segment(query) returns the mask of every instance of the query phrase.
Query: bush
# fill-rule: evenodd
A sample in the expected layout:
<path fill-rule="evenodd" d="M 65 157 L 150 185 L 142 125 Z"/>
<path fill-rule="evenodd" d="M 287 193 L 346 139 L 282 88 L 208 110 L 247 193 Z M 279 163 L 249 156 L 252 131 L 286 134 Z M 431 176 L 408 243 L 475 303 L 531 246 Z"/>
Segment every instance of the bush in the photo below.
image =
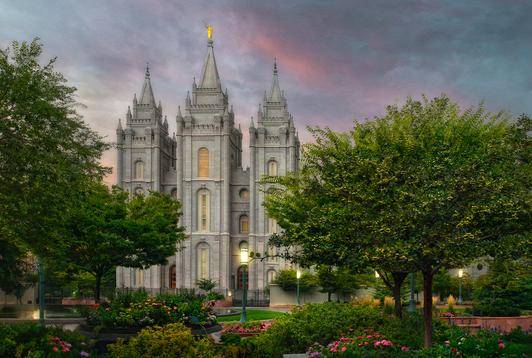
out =
<path fill-rule="evenodd" d="M 519 316 L 522 310 L 528 310 L 532 309 L 532 275 L 527 268 L 527 263 L 519 261 L 507 261 L 495 260 L 490 265 L 490 269 L 488 274 L 477 281 L 477 285 L 474 292 L 473 313 L 477 315 L 490 316 Z"/>
<path fill-rule="evenodd" d="M 0 357 L 44 357 L 56 355 L 60 355 L 64 357 L 84 357 L 88 356 L 90 352 L 89 345 L 85 337 L 80 334 L 75 332 L 65 331 L 60 328 L 54 327 L 44 327 L 38 324 L 32 323 L 25 323 L 21 324 L 0 324 Z"/>
<path fill-rule="evenodd" d="M 206 338 L 196 340 L 192 334 L 190 329 L 180 323 L 174 323 L 161 327 L 158 326 L 146 328 L 140 331 L 138 335 L 125 344 L 123 340 L 120 340 L 116 343 L 108 345 L 109 357 L 114 358 L 159 357 L 195 357 L 199 358 L 222 357 L 216 351 L 213 343 Z"/>
<path fill-rule="evenodd" d="M 434 345 L 431 349 L 420 351 L 418 356 L 427 357 L 448 357 L 453 356 L 476 357 L 525 357 L 530 350 L 530 345 L 513 343 L 506 337 L 492 331 L 486 330 L 479 331 L 476 335 L 472 335 L 458 327 L 454 327 L 449 330 L 449 335 L 446 341 Z"/>
<path fill-rule="evenodd" d="M 198 295 L 191 293 L 185 293 L 174 295 L 165 294 L 154 297 L 149 297 L 146 293 L 139 293 L 120 295 L 110 302 L 97 305 L 88 310 L 84 311 L 84 315 L 87 319 L 87 323 L 92 327 L 111 328 L 140 328 L 155 325 L 163 325 L 169 323 L 182 322 L 189 326 L 202 325 L 210 325 L 216 323 L 216 317 L 212 309 L 214 301 L 209 301 L 206 296 Z"/>
<path fill-rule="evenodd" d="M 351 329 L 367 329 L 382 326 L 388 317 L 384 316 L 379 309 L 363 306 L 355 306 L 348 304 L 331 302 L 320 304 L 308 304 L 300 308 L 296 308 L 291 314 L 283 316 L 275 321 L 267 331 L 254 339 L 255 346 L 254 357 L 280 357 L 284 353 L 298 353 L 305 352 L 310 345 L 314 343 L 327 344 Z"/>

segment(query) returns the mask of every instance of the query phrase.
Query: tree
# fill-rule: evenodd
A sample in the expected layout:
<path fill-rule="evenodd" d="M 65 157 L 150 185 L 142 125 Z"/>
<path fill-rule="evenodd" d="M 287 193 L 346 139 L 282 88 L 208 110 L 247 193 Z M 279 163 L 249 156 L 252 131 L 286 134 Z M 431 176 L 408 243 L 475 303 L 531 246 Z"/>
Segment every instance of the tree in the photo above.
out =
<path fill-rule="evenodd" d="M 266 199 L 268 214 L 277 220 L 285 233 L 275 238 L 278 244 L 291 247 L 306 260 L 323 263 L 322 258 L 337 265 L 364 264 L 389 271 L 395 266 L 397 272 L 419 271 L 423 274 L 425 347 L 432 345 L 432 284 L 434 274 L 444 269 L 462 266 L 494 250 L 504 250 L 510 238 L 516 244 L 529 236 L 530 224 L 530 165 L 522 156 L 528 157 L 530 151 L 523 149 L 523 136 L 517 136 L 504 115 L 486 113 L 482 107 L 462 111 L 444 95 L 430 101 L 425 97 L 420 101 L 408 99 L 402 107 L 388 106 L 386 115 L 364 123 L 355 123 L 354 129 L 348 133 L 335 133 L 328 129 L 312 129 L 316 142 L 305 147 L 303 154 L 303 167 L 300 173 L 270 181 L 280 185 Z"/>
<path fill-rule="evenodd" d="M 84 200 L 80 200 L 80 206 L 68 213 L 67 235 L 60 238 L 54 246 L 54 253 L 51 259 L 66 266 L 71 266 L 81 271 L 89 272 L 95 279 L 94 295 L 97 302 L 100 298 L 101 279 L 104 275 L 118 266 L 142 268 L 154 265 L 167 263 L 167 258 L 175 254 L 178 243 L 184 239 L 184 228 L 177 225 L 180 214 L 181 204 L 164 193 L 152 192 L 148 197 L 136 196 L 129 200 L 127 193 L 116 187 L 110 190 L 102 183 L 94 183 L 83 191 Z"/>
<path fill-rule="evenodd" d="M 328 301 L 331 302 L 331 294 L 335 293 L 337 297 L 338 302 L 341 296 L 345 299 L 346 296 L 355 292 L 360 286 L 358 277 L 347 269 L 345 268 L 337 268 L 330 266 L 320 265 L 317 267 L 318 283 L 321 288 L 321 292 L 324 292 L 328 294 Z"/>
<path fill-rule="evenodd" d="M 197 280 L 196 283 L 198 287 L 199 288 L 207 293 L 210 293 L 217 285 L 216 281 L 207 278 L 204 278 Z"/>
<path fill-rule="evenodd" d="M 43 50 L 40 40 L 36 39 L 29 43 L 13 42 L 9 48 L 0 51 L 0 234 L 1 246 L 10 247 L 19 251 L 23 258 L 29 249 L 37 256 L 47 255 L 51 238 L 58 236 L 64 225 L 64 214 L 74 203 L 77 191 L 89 180 L 102 177 L 108 170 L 100 165 L 100 155 L 108 146 L 101 137 L 89 128 L 76 111 L 75 88 L 68 86 L 62 74 L 54 71 L 55 58 L 42 65 L 38 62 Z M 7 260 L 0 260 L 2 266 L 11 265 Z"/>

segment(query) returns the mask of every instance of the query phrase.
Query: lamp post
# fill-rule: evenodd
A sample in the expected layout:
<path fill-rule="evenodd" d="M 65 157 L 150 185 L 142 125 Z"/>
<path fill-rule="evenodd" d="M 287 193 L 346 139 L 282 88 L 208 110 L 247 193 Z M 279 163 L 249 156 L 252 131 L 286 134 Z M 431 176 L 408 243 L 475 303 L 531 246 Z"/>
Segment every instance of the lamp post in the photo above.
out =
<path fill-rule="evenodd" d="M 415 312 L 416 307 L 415 302 L 414 295 L 415 285 L 415 281 L 414 272 L 413 272 L 411 273 L 410 274 L 410 299 L 409 303 L 408 312 L 412 313 Z"/>
<path fill-rule="evenodd" d="M 379 279 L 378 278 L 380 277 L 379 273 L 375 270 L 375 271 L 374 275 L 375 273 L 375 278 Z"/>
<path fill-rule="evenodd" d="M 459 283 L 459 291 L 458 304 L 462 304 L 463 301 L 462 296 L 462 285 L 463 269 L 459 269 L 458 271 Z"/>
<path fill-rule="evenodd" d="M 243 287 L 242 306 L 242 310 L 241 315 L 240 322 L 246 322 L 247 320 L 246 308 L 247 302 L 247 269 L 249 256 L 248 255 L 248 251 L 247 247 L 242 247 L 240 254 L 240 262 L 242 269 L 242 283 Z"/>
<path fill-rule="evenodd" d="M 296 292 L 297 304 L 299 307 L 300 303 L 300 285 L 301 271 L 298 269 L 296 272 L 296 277 L 297 281 Z"/>

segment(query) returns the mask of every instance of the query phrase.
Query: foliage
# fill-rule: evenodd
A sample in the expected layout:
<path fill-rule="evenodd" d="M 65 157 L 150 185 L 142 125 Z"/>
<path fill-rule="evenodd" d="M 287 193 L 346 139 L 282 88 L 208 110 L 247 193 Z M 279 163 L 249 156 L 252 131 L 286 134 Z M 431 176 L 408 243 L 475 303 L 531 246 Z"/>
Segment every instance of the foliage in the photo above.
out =
<path fill-rule="evenodd" d="M 214 289 L 217 285 L 216 281 L 207 278 L 203 278 L 196 281 L 196 285 L 202 290 L 209 292 Z"/>
<path fill-rule="evenodd" d="M 387 356 L 392 356 L 396 357 L 406 353 L 411 349 L 407 346 L 401 346 L 387 339 L 381 333 L 371 333 L 352 337 L 342 337 L 337 340 L 332 342 L 325 346 L 318 344 L 311 346 L 307 351 L 307 355 L 312 358 L 321 357 L 333 357 L 337 356 L 350 357 Z"/>
<path fill-rule="evenodd" d="M 470 334 L 467 332 L 458 328 L 449 329 L 449 335 L 447 340 L 432 347 L 432 348 L 419 353 L 419 356 L 428 357 L 460 356 L 469 357 L 524 357 L 529 351 L 530 345 L 514 343 L 506 339 L 506 337 L 492 331 L 486 330 L 482 330 L 475 335 Z"/>
<path fill-rule="evenodd" d="M 167 263 L 167 258 L 175 253 L 178 242 L 184 239 L 183 228 L 177 225 L 181 207 L 179 202 L 164 194 L 155 192 L 146 197 L 136 196 L 130 200 L 127 193 L 115 186 L 111 191 L 102 183 L 94 182 L 84 188 L 79 194 L 82 198 L 77 208 L 70 211 L 67 215 L 67 233 L 59 240 L 50 245 L 55 249 L 50 258 L 51 266 L 60 263 L 65 268 L 88 272 L 95 277 L 95 299 L 99 300 L 102 277 L 117 266 L 139 267 L 143 268 L 151 265 Z"/>
<path fill-rule="evenodd" d="M 273 283 L 278 284 L 283 290 L 288 291 L 296 290 L 297 286 L 297 281 L 296 270 L 292 269 L 285 269 L 279 271 Z M 300 279 L 299 287 L 301 292 L 307 291 L 317 286 L 318 284 L 317 276 L 310 272 L 303 272 Z"/>
<path fill-rule="evenodd" d="M 524 258 L 519 260 L 494 260 L 489 267 L 489 273 L 477 281 L 474 292 L 473 313 L 488 316 L 519 316 L 522 310 L 532 310 L 532 274 L 530 271 L 530 261 Z"/>
<path fill-rule="evenodd" d="M 223 325 L 222 336 L 226 334 L 238 334 L 242 335 L 255 334 L 264 332 L 270 328 L 273 322 L 270 321 L 250 321 L 242 323 L 238 322 L 239 323 L 229 323 Z"/>
<path fill-rule="evenodd" d="M 340 300 L 341 295 L 344 299 L 349 295 L 355 292 L 357 288 L 361 287 L 360 277 L 352 272 L 347 268 L 337 268 L 326 265 L 319 265 L 317 268 L 318 284 L 321 288 L 321 292 L 328 293 L 328 301 L 331 301 L 331 294 L 334 293 L 337 295 L 337 299 Z"/>
<path fill-rule="evenodd" d="M 441 300 L 442 300 L 452 294 L 455 297 L 459 297 L 459 291 L 460 279 L 462 282 L 462 297 L 464 301 L 468 301 L 472 299 L 472 295 L 474 284 L 473 280 L 465 273 L 461 279 L 456 276 L 451 276 L 447 271 L 443 271 L 438 273 L 434 275 L 433 286 L 433 292 L 438 293 Z"/>
<path fill-rule="evenodd" d="M 424 278 L 424 292 L 432 292 L 432 280 L 435 273 L 442 269 L 462 266 L 481 256 L 510 247 L 522 247 L 530 228 L 530 176 L 529 149 L 525 148 L 526 137 L 521 129 L 510 126 L 504 114 L 487 114 L 482 107 L 462 110 L 445 95 L 431 100 L 424 98 L 420 101 L 408 99 L 402 107 L 389 106 L 384 116 L 355 125 L 350 133 L 336 133 L 328 129 L 312 129 L 316 142 L 304 146 L 302 171 L 284 177 L 268 178 L 265 182 L 276 185 L 264 202 L 269 216 L 275 218 L 284 231 L 272 239 L 276 245 L 292 249 L 288 255 L 308 266 L 319 263 L 358 269 L 367 266 L 393 273 L 394 267 L 402 274 L 420 270 Z M 427 347 L 431 344 L 432 320 L 431 295 L 425 295 L 425 334 Z"/>
<path fill-rule="evenodd" d="M 87 319 L 87 323 L 91 326 L 97 328 L 137 328 L 155 325 L 163 325 L 169 323 L 181 322 L 188 326 L 209 325 L 216 323 L 216 317 L 212 309 L 214 301 L 207 301 L 205 296 L 187 294 L 167 295 L 159 295 L 155 297 L 149 297 L 146 293 L 125 294 L 120 295 L 115 299 L 108 303 L 98 304 L 90 309 L 83 312 Z"/>
<path fill-rule="evenodd" d="M 0 324 L 0 357 L 45 357 L 59 355 L 63 357 L 85 357 L 89 356 L 90 348 L 87 339 L 79 333 L 68 331 L 55 327 L 44 327 L 41 325 L 33 323 L 24 323 L 20 324 Z"/>
<path fill-rule="evenodd" d="M 168 357 L 196 357 L 201 358 L 222 357 L 216 351 L 213 343 L 206 338 L 197 339 L 191 334 L 191 330 L 180 323 L 173 323 L 162 327 L 157 326 L 146 328 L 140 331 L 138 335 L 130 340 L 126 343 L 121 339 L 116 343 L 108 345 L 109 357 L 113 358 Z"/>
<path fill-rule="evenodd" d="M 284 353 L 294 353 L 303 352 L 315 342 L 322 344 L 327 344 L 346 332 L 362 332 L 368 329 L 378 329 L 391 322 L 396 322 L 395 318 L 384 315 L 380 309 L 366 306 L 356 306 L 344 303 L 328 302 L 321 304 L 308 304 L 294 310 L 291 314 L 283 316 L 275 320 L 272 326 L 264 333 L 254 339 L 255 349 L 253 353 L 253 357 L 279 357 Z M 419 337 L 419 327 L 416 335 Z M 414 324 L 409 327 L 416 327 Z"/>
<path fill-rule="evenodd" d="M 62 74 L 54 70 L 55 58 L 40 64 L 43 45 L 36 39 L 30 43 L 13 41 L 7 49 L 0 49 L 0 213 L 0 281 L 2 288 L 18 295 L 29 281 L 25 266 L 28 250 L 34 255 L 45 256 L 50 253 L 48 244 L 62 232 L 65 222 L 65 213 L 77 205 L 77 193 L 88 181 L 101 178 L 110 169 L 102 167 L 99 160 L 102 152 L 109 147 L 98 134 L 89 128 L 77 112 L 76 88 L 68 86 Z"/>

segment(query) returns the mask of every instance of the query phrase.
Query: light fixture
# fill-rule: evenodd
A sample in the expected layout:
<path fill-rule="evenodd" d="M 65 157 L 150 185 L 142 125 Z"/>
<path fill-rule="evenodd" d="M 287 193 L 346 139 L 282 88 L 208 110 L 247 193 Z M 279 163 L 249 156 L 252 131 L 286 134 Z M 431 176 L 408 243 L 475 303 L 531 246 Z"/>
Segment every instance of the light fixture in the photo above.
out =
<path fill-rule="evenodd" d="M 240 257 L 240 264 L 243 265 L 247 265 L 248 263 L 249 256 L 248 255 L 248 251 L 247 247 L 243 247 L 241 248 Z"/>
<path fill-rule="evenodd" d="M 232 292 L 230 289 L 228 292 L 228 297 L 231 297 L 232 296 Z"/>
<path fill-rule="evenodd" d="M 459 269 L 458 272 L 458 277 L 461 278 L 463 277 L 463 269 Z"/>
<path fill-rule="evenodd" d="M 301 278 L 301 271 L 298 269 L 296 272 L 296 278 L 299 279 Z"/>
<path fill-rule="evenodd" d="M 379 278 L 380 276 L 378 272 L 376 270 L 375 272 L 375 278 Z"/>

